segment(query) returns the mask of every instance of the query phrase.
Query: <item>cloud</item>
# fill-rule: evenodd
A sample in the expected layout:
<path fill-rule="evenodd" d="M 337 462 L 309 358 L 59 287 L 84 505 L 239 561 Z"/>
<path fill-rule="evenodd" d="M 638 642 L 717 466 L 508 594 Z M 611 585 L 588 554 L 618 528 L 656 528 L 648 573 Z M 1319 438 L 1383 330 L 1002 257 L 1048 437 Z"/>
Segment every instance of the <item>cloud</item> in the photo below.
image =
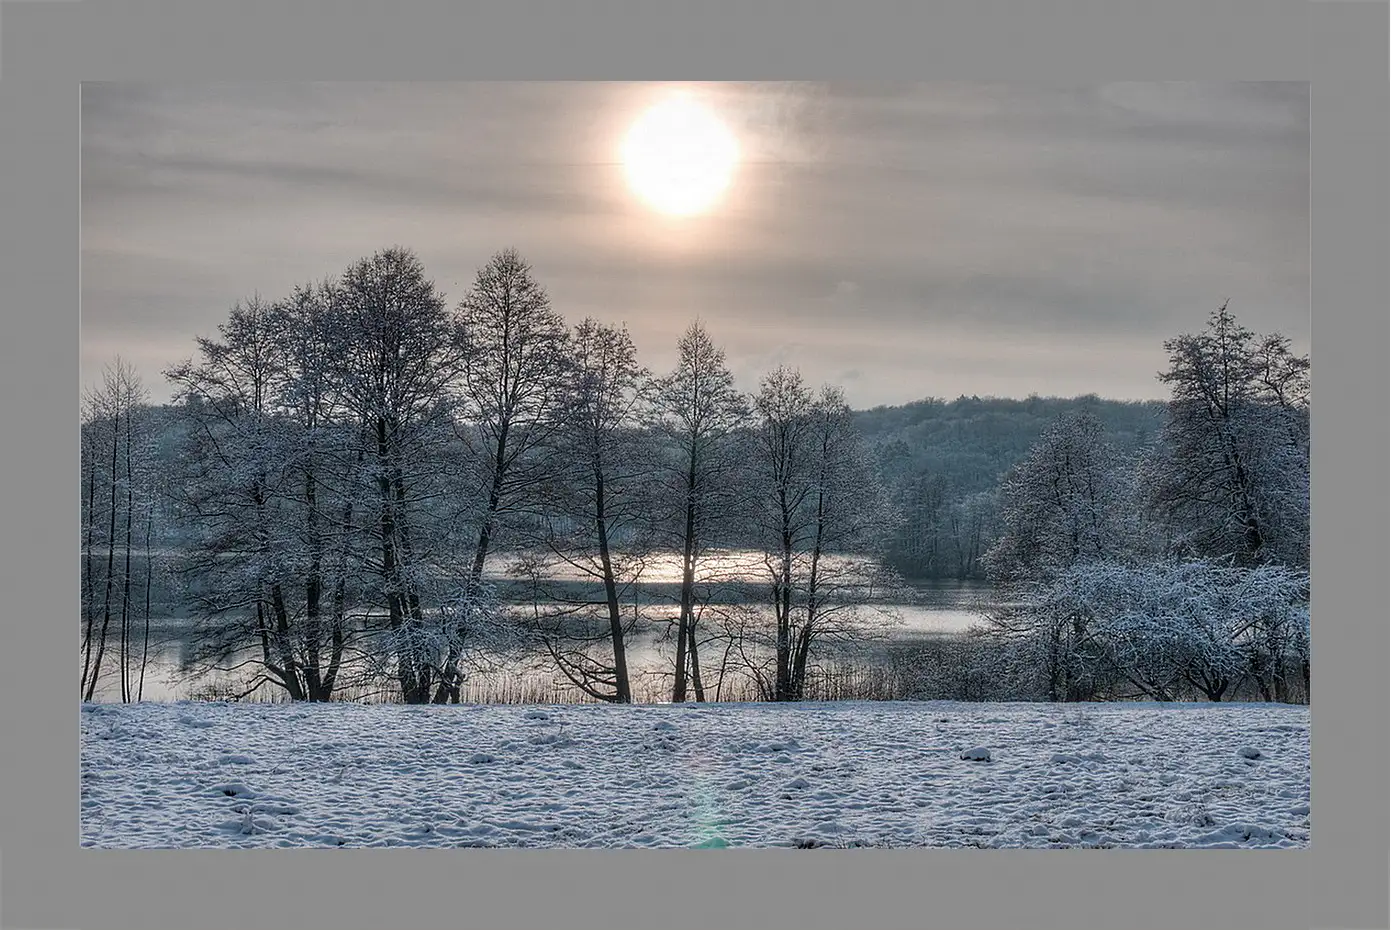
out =
<path fill-rule="evenodd" d="M 83 379 L 89 384 L 116 352 L 133 360 L 156 397 L 167 395 L 158 370 L 191 351 L 193 336 L 212 332 L 233 301 L 337 273 L 353 259 L 393 243 L 414 247 L 439 286 L 457 301 L 490 252 L 512 245 L 526 253 L 563 314 L 628 322 L 647 365 L 659 371 L 674 362 L 676 339 L 695 315 L 707 320 L 746 387 L 779 361 L 804 366 L 812 382 L 840 377 L 855 404 L 902 402 L 926 395 L 1090 392 L 1157 397 L 1163 338 L 1201 326 L 1209 309 L 1226 296 L 1245 324 L 1308 344 L 1308 86 L 1304 84 L 1117 84 L 1089 87 L 970 84 L 691 84 L 737 133 L 745 159 L 723 204 L 709 215 L 676 222 L 653 214 L 626 191 L 615 153 L 625 125 L 672 85 L 609 83 L 348 84 L 83 85 Z"/>

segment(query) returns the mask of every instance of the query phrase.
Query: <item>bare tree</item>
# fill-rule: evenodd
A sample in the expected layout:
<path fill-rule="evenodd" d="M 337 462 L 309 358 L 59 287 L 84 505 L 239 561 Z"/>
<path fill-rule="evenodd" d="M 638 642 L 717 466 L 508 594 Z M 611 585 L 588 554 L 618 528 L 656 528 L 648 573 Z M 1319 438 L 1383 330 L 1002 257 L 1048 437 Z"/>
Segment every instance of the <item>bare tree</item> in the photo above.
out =
<path fill-rule="evenodd" d="M 893 619 L 890 612 L 875 605 L 876 600 L 901 595 L 899 577 L 884 566 L 883 558 L 896 521 L 852 420 L 851 411 L 840 388 L 824 386 L 813 404 L 814 506 L 805 579 L 803 617 L 794 642 L 791 677 L 794 700 L 806 695 L 814 644 L 835 640 L 847 647 L 882 637 Z"/>
<path fill-rule="evenodd" d="M 124 446 L 127 473 L 134 463 L 129 450 L 133 433 L 128 425 L 143 397 L 143 389 L 135 372 L 124 360 L 118 358 L 104 372 L 102 386 L 89 397 L 89 429 L 95 458 L 97 441 L 101 444 L 105 482 L 105 568 L 101 606 L 101 623 L 93 641 L 92 626 L 95 621 L 95 586 L 91 554 L 94 543 L 96 494 L 95 487 L 97 462 L 89 464 L 89 517 L 87 569 L 90 611 L 86 641 L 90 662 L 84 658 L 84 700 L 92 701 L 100 678 L 115 604 L 117 573 L 118 520 L 124 507 L 128 527 L 131 502 L 128 479 L 123 481 L 121 474 L 122 450 Z M 120 692 L 123 700 L 129 700 L 126 669 L 126 645 L 128 638 L 129 540 L 122 589 L 127 596 L 122 599 L 120 625 Z"/>
<path fill-rule="evenodd" d="M 142 702 L 149 655 L 152 609 L 152 593 L 155 555 L 154 550 L 156 504 L 158 484 L 155 474 L 155 454 L 151 448 L 146 455 L 144 476 L 143 541 L 143 559 L 145 568 L 142 617 L 143 621 L 142 643 L 135 699 Z"/>
<path fill-rule="evenodd" d="M 775 654 L 776 669 L 771 694 L 773 701 L 793 700 L 792 662 L 793 636 L 794 561 L 807 533 L 806 504 L 813 492 L 812 452 L 814 440 L 812 422 L 812 397 L 799 372 L 780 366 L 764 378 L 753 404 L 759 419 L 757 430 L 758 473 L 761 480 L 760 530 L 765 542 L 765 563 L 770 579 L 776 629 Z"/>
<path fill-rule="evenodd" d="M 137 479 L 136 462 L 137 431 L 136 424 L 146 397 L 143 387 L 132 371 L 126 403 L 123 432 L 124 488 L 124 516 L 120 654 L 121 658 L 120 678 L 122 701 L 128 703 L 135 698 L 132 663 L 134 618 L 131 611 L 133 530 Z"/>
<path fill-rule="evenodd" d="M 668 448 L 660 460 L 663 467 L 661 526 L 682 557 L 672 701 L 686 701 L 688 681 L 693 686 L 697 702 L 706 700 L 699 665 L 699 638 L 697 632 L 697 582 L 701 560 L 713 538 L 735 518 L 740 495 L 738 475 L 742 465 L 736 436 L 748 415 L 748 404 L 735 387 L 723 355 L 700 322 L 692 323 L 678 342 L 677 368 L 656 384 L 655 427 Z"/>
<path fill-rule="evenodd" d="M 502 521 L 518 507 L 546 475 L 545 443 L 561 422 L 558 415 L 566 384 L 568 334 L 563 319 L 551 308 L 549 298 L 517 251 L 508 249 L 495 255 L 478 271 L 473 286 L 458 306 L 461 350 L 460 380 L 463 405 L 459 430 L 474 461 L 482 484 L 476 495 L 484 501 L 468 577 L 470 588 L 480 587 L 486 560 Z M 446 657 L 444 671 L 433 699 L 437 703 L 459 701 L 459 648 L 454 648 Z"/>
<path fill-rule="evenodd" d="M 832 639 L 851 644 L 882 635 L 890 614 L 873 606 L 877 594 L 899 587 L 896 577 L 884 567 L 882 558 L 893 524 L 883 495 L 841 392 L 829 386 L 813 397 L 797 371 L 782 366 L 765 378 L 753 404 L 758 415 L 753 461 L 759 490 L 757 520 L 772 597 L 775 630 L 771 687 L 759 686 L 774 701 L 796 701 L 805 698 L 814 646 Z M 768 680 L 746 645 L 749 624 L 737 632 L 743 663 L 760 682 Z"/>
<path fill-rule="evenodd" d="M 90 391 L 83 397 L 81 429 L 81 465 L 85 489 L 82 507 L 83 535 L 82 590 L 83 613 L 82 664 L 79 695 L 85 697 L 87 693 L 87 683 L 90 676 L 94 644 L 94 632 L 96 569 L 96 527 L 98 520 L 96 489 L 100 467 L 98 448 L 101 407 L 100 395 Z"/>
<path fill-rule="evenodd" d="M 605 325 L 588 318 L 576 326 L 571 340 L 573 359 L 562 428 L 553 439 L 552 475 L 546 486 L 541 516 L 541 540 L 547 557 L 533 561 L 528 571 L 538 591 L 544 577 L 566 573 L 603 590 L 598 602 L 581 593 L 568 597 L 551 592 L 550 599 L 559 606 L 543 619 L 538 632 L 561 672 L 580 690 L 604 701 L 631 703 L 632 689 L 624 639 L 633 623 L 623 619 L 623 600 L 641 575 L 651 538 L 646 531 L 649 515 L 650 456 L 643 450 L 638 414 L 648 386 L 648 373 L 637 364 L 635 349 L 626 329 Z M 606 661 L 595 656 L 596 639 L 610 645 L 610 656 Z M 600 620 L 598 636 L 590 635 L 596 619 Z M 602 611 L 602 619 L 593 616 L 594 607 Z M 578 641 L 579 649 L 566 645 Z"/>

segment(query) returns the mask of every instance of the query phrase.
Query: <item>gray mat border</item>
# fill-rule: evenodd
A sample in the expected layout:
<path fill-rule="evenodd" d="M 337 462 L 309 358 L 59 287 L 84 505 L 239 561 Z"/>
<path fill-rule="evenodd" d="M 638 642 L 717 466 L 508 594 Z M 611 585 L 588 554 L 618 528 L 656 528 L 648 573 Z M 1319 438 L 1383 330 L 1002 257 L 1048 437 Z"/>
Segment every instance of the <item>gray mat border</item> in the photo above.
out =
<path fill-rule="evenodd" d="M 374 928 L 444 924 L 465 927 L 936 927 L 1385 927 L 1387 867 L 1386 560 L 1386 354 L 1386 5 L 1373 2 L 1052 3 L 742 3 L 716 13 L 712 5 L 531 2 L 492 3 L 143 3 L 11 0 L 0 13 L 0 304 L 7 329 L 0 387 L 6 403 L 5 483 L 11 494 L 3 561 L 9 610 L 0 623 L 0 720 L 0 926 L 22 928 Z M 1313 849 L 1299 852 L 749 851 L 647 853 L 466 851 L 103 852 L 77 849 L 76 711 L 71 696 L 72 631 L 62 604 L 76 602 L 76 412 L 77 408 L 78 80 L 113 80 L 364 79 L 709 79 L 888 78 L 1076 82 L 1118 79 L 1312 80 L 1315 427 L 1314 585 L 1317 592 Z"/>

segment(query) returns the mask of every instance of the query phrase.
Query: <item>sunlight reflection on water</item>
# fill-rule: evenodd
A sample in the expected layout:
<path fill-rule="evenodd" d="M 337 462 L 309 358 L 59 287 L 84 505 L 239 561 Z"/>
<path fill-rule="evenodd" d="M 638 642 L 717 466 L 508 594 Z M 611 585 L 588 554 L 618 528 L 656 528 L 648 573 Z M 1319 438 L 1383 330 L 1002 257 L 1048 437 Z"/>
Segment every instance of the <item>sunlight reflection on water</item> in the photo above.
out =
<path fill-rule="evenodd" d="M 885 603 L 897 622 L 889 638 L 902 641 L 921 636 L 960 633 L 979 620 L 979 604 L 991 590 L 980 582 L 933 581 L 909 583 L 911 602 Z M 183 669 L 188 649 L 186 619 L 165 617 L 157 619 L 145 676 L 143 699 L 161 701 L 189 699 L 227 676 L 211 675 L 197 683 L 190 683 Z M 629 641 L 627 653 L 636 688 L 654 697 L 670 686 L 655 684 L 672 659 L 664 618 L 676 615 L 675 603 L 659 601 L 643 605 L 643 614 L 654 622 L 644 623 Z M 487 695 L 533 693 L 552 689 L 559 695 L 564 689 L 555 687 L 556 675 L 529 669 L 523 672 L 505 670 L 474 675 L 474 700 Z M 745 552 L 726 552 L 706 558 L 701 575 L 707 578 L 735 578 L 746 581 L 756 579 L 763 563 L 760 554 Z M 642 582 L 655 586 L 677 586 L 682 575 L 679 555 L 651 558 L 643 570 Z M 120 701 L 120 690 L 115 656 L 109 656 L 95 699 L 102 701 Z M 499 559 L 486 574 L 504 587 L 511 574 L 506 560 Z M 575 582 L 584 580 L 579 571 L 548 573 L 548 580 Z M 651 686 L 641 690 L 636 683 L 650 678 Z M 708 656 L 701 661 L 707 669 L 713 665 Z M 228 659 L 230 664 L 249 654 Z"/>

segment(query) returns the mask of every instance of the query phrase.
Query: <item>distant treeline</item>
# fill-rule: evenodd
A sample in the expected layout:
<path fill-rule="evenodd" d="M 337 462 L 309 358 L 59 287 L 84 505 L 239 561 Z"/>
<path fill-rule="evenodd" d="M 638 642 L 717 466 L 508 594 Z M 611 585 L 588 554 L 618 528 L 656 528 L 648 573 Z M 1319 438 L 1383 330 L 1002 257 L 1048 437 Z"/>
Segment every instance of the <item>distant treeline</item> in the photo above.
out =
<path fill-rule="evenodd" d="M 950 401 L 932 398 L 896 406 L 881 406 L 855 413 L 855 423 L 873 449 L 879 473 L 901 517 L 886 555 L 891 565 L 907 578 L 926 580 L 949 579 L 985 579 L 981 558 L 999 536 L 998 488 L 1007 471 L 1025 458 L 1048 426 L 1066 414 L 1086 411 L 1101 424 L 1106 439 L 1123 454 L 1134 454 L 1152 442 L 1161 426 L 1166 404 L 1162 401 L 1126 402 L 1089 395 L 1073 398 L 1030 396 L 1027 400 L 966 396 Z"/>
<path fill-rule="evenodd" d="M 1123 453 L 1135 453 L 1153 441 L 1166 405 L 1162 401 L 1118 401 L 1087 395 L 1075 398 L 1035 397 L 1023 399 L 965 396 L 949 401 L 935 398 L 853 412 L 853 421 L 871 449 L 875 466 L 900 518 L 888 551 L 888 562 L 906 578 L 914 580 L 986 579 L 980 558 L 999 537 L 997 488 L 1009 469 L 1025 458 L 1049 424 L 1069 412 L 1088 411 L 1103 425 L 1107 440 Z M 153 481 L 167 481 L 179 456 L 180 417 L 175 405 L 142 406 L 137 415 L 146 427 L 153 462 Z M 182 540 L 178 521 L 162 521 L 158 535 L 166 545 L 177 547 Z M 98 426 L 89 422 L 83 428 L 89 432 Z"/>

